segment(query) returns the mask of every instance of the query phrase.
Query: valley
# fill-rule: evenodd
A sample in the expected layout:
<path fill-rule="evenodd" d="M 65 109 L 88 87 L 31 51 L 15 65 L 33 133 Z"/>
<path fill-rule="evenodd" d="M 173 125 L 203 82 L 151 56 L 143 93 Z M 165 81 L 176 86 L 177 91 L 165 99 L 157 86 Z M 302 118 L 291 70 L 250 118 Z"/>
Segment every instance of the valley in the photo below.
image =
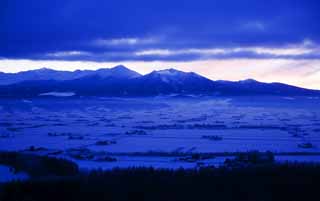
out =
<path fill-rule="evenodd" d="M 105 169 L 133 167 L 178 168 L 191 168 L 207 166 L 218 166 L 223 164 L 226 158 L 233 158 L 237 153 L 252 151 L 270 151 L 274 153 L 277 161 L 282 162 L 289 161 L 320 162 L 320 106 L 320 101 L 318 97 L 195 97 L 178 97 L 158 96 L 150 98 L 121 98 L 99 97 L 83 98 L 67 97 L 40 97 L 33 99 L 9 99 L 0 100 L 0 146 L 2 151 L 13 151 L 64 158 L 74 161 L 83 169 Z"/>

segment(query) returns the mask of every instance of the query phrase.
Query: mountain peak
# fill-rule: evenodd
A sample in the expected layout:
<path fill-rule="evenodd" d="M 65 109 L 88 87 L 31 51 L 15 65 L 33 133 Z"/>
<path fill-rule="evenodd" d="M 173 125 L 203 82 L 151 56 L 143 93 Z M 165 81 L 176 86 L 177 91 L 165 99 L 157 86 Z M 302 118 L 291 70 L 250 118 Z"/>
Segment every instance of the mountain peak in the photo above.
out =
<path fill-rule="evenodd" d="M 195 73 L 191 72 L 186 72 L 174 69 L 175 68 L 169 68 L 167 69 L 160 70 L 156 71 L 153 71 L 147 75 L 143 76 L 143 79 L 147 79 L 150 81 L 155 82 L 155 81 L 164 83 L 168 84 L 172 84 L 173 87 L 178 87 L 176 86 L 181 85 L 184 83 L 189 83 L 193 82 L 194 83 L 198 82 L 200 83 L 205 82 L 209 82 L 211 83 L 212 81 Z"/>
<path fill-rule="evenodd" d="M 254 79 L 244 79 L 246 80 L 241 80 L 238 82 L 243 83 L 247 83 L 245 84 L 254 83 L 258 83 L 258 81 Z"/>
<path fill-rule="evenodd" d="M 170 69 L 167 69 L 155 71 L 151 72 L 154 74 L 157 74 L 167 76 L 174 76 L 178 75 L 187 74 L 186 72 L 180 71 L 173 68 L 168 68 Z"/>
<path fill-rule="evenodd" d="M 125 70 L 129 70 L 132 71 L 130 69 L 123 65 L 118 65 L 111 68 L 112 69 L 118 69 Z"/>
<path fill-rule="evenodd" d="M 141 76 L 140 74 L 122 65 L 120 65 L 110 68 L 101 68 L 90 72 L 90 76 L 94 75 L 103 78 L 111 77 L 116 78 L 133 78 Z"/>
<path fill-rule="evenodd" d="M 49 72 L 50 70 L 50 72 L 55 70 L 45 67 L 41 67 L 43 68 L 36 69 L 32 71 L 39 72 Z"/>
<path fill-rule="evenodd" d="M 128 77 L 129 78 L 133 78 L 141 76 L 141 74 L 137 73 L 138 72 L 132 70 L 128 68 L 123 65 L 118 65 L 114 67 L 109 69 L 110 72 L 114 74 L 116 74 L 120 76 Z"/>

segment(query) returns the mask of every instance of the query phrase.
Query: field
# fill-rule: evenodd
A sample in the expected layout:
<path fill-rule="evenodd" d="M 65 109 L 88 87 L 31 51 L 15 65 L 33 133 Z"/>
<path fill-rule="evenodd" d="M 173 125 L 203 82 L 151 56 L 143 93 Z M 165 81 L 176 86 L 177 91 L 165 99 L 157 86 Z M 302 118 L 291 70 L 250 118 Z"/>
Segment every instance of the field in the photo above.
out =
<path fill-rule="evenodd" d="M 223 164 L 226 158 L 232 158 L 236 153 L 255 150 L 275 152 L 277 162 L 291 161 L 308 162 L 320 162 L 320 99 L 316 97 L 189 97 L 120 98 L 82 98 L 43 97 L 34 99 L 23 100 L 17 99 L 0 99 L 0 150 L 5 151 L 15 151 L 69 159 L 76 162 L 82 170 L 103 169 L 138 167 L 173 168 L 171 169 L 216 166 Z M 8 170 L 3 165 L 2 169 Z"/>

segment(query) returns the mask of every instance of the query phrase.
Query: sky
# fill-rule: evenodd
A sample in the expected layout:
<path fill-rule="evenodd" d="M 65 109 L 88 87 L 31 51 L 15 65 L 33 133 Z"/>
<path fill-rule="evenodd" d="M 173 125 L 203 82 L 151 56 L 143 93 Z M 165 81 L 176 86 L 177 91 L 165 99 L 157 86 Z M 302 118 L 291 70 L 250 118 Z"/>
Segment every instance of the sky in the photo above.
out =
<path fill-rule="evenodd" d="M 16 72 L 44 67 L 63 70 L 90 69 L 109 67 L 122 64 L 143 74 L 156 70 L 168 68 L 174 68 L 186 71 L 193 71 L 214 80 L 238 80 L 251 78 L 267 82 L 282 82 L 308 88 L 320 89 L 320 1 L 314 0 L 201 0 L 194 1 L 166 0 L 157 1 L 141 0 L 62 0 L 1 0 L 0 5 L 0 72 Z"/>

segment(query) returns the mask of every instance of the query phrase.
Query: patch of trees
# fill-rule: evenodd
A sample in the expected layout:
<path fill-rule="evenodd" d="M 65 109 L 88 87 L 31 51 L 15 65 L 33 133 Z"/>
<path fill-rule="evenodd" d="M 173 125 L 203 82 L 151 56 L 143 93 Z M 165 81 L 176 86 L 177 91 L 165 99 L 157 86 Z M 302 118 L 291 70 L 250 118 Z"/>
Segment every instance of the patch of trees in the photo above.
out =
<path fill-rule="evenodd" d="M 35 155 L 31 154 L 26 154 L 15 152 L 0 152 L 0 164 L 6 165 L 14 168 L 15 172 L 23 171 L 28 173 L 32 177 L 36 177 L 59 176 L 64 176 L 77 175 L 79 172 L 77 164 L 74 163 L 65 159 L 54 158 L 52 157 Z"/>
<path fill-rule="evenodd" d="M 105 171 L 99 170 L 88 173 L 82 173 L 72 177 L 50 179 L 48 180 L 33 180 L 6 184 L 0 194 L 0 200 L 11 201 L 16 200 L 25 201 L 29 200 L 38 201 L 68 201 L 72 200 L 83 201 L 125 200 L 154 201 L 186 200 L 191 201 L 211 200 L 228 201 L 239 200 L 243 201 L 262 200 L 266 201 L 307 200 L 313 200 L 318 197 L 318 188 L 320 184 L 320 165 L 312 164 L 274 164 L 263 166 L 251 166 L 244 168 L 231 169 L 226 167 L 216 168 L 205 168 L 185 170 L 186 169 L 172 170 L 166 170 L 147 168 L 115 169 L 111 171 Z"/>

